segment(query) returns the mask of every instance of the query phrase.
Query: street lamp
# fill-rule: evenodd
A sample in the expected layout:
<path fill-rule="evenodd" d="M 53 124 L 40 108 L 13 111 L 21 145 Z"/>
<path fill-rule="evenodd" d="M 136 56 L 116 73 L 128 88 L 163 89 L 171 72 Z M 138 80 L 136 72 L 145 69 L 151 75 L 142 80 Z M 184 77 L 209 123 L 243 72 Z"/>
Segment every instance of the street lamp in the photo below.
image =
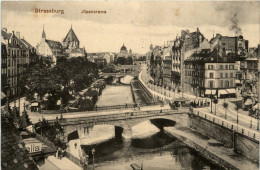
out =
<path fill-rule="evenodd" d="M 93 159 L 93 167 L 95 167 L 94 164 L 94 159 L 95 149 L 93 147 L 92 151 Z"/>

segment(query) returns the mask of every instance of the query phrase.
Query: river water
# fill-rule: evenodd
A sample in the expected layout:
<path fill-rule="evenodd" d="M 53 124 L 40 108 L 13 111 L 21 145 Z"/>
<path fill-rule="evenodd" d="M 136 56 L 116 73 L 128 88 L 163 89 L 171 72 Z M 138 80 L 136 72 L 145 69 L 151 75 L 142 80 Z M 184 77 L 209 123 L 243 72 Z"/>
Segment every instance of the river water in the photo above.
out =
<path fill-rule="evenodd" d="M 122 170 L 127 169 L 131 170 L 131 164 L 136 164 L 140 166 L 142 165 L 144 170 L 160 170 L 194 169 L 198 170 L 205 169 L 222 169 L 208 160 L 199 155 L 196 151 L 188 147 L 180 141 L 165 134 L 164 131 L 161 131 L 149 121 L 147 121 L 132 127 L 132 138 L 130 141 L 118 140 L 115 139 L 115 127 L 111 125 L 98 125 L 82 128 L 82 125 L 75 125 L 70 128 L 65 128 L 68 130 L 73 129 L 73 130 L 77 129 L 80 137 L 80 143 L 82 150 L 92 158 L 93 157 L 91 150 L 95 147 L 95 163 L 100 163 L 106 161 L 116 161 L 112 164 L 95 168 L 96 169 L 104 170 L 111 169 L 111 170 L 118 169 Z M 117 86 L 107 85 L 97 103 L 98 106 L 119 105 L 132 102 L 132 96 L 130 86 Z M 92 164 L 92 159 L 90 159 L 88 164 Z"/>

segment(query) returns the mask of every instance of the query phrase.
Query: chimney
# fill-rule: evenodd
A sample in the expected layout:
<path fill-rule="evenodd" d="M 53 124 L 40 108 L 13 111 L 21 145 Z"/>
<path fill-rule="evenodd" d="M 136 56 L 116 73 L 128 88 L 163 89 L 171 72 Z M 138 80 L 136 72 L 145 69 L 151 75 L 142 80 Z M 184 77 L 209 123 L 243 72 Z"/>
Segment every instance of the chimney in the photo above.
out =
<path fill-rule="evenodd" d="M 200 32 L 199 28 L 197 26 L 197 32 Z"/>
<path fill-rule="evenodd" d="M 15 34 L 18 39 L 20 39 L 20 32 L 16 32 Z"/>

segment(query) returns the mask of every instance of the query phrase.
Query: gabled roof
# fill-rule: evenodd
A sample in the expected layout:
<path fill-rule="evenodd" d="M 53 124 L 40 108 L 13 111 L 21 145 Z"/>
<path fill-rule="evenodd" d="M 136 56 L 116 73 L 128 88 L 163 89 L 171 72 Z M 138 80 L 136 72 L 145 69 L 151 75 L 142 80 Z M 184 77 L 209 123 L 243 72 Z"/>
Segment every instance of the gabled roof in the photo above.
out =
<path fill-rule="evenodd" d="M 73 41 L 79 42 L 79 41 L 73 29 L 72 30 L 72 26 L 69 31 L 63 41 L 64 42 L 75 42 Z"/>
<path fill-rule="evenodd" d="M 51 50 L 60 49 L 62 48 L 62 44 L 61 43 L 57 41 L 49 40 L 45 39 L 47 40 L 45 40 L 47 44 L 48 44 L 51 49 Z"/>
<path fill-rule="evenodd" d="M 2 169 L 9 170 L 36 170 L 38 169 L 36 164 L 33 160 L 33 158 L 29 155 L 29 151 L 27 150 L 23 141 L 18 131 L 13 123 L 10 118 L 7 118 L 7 116 L 2 116 L 1 127 L 1 133 L 2 137 L 1 142 L 1 165 Z"/>
<path fill-rule="evenodd" d="M 27 47 L 31 49 L 32 48 L 34 47 L 28 42 L 24 39 L 21 39 L 21 40 Z"/>

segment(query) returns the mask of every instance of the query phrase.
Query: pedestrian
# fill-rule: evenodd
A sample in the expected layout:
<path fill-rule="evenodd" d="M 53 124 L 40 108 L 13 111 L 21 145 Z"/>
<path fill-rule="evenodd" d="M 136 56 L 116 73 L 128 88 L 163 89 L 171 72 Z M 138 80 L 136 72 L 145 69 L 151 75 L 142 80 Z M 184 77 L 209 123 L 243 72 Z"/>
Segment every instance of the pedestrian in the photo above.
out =
<path fill-rule="evenodd" d="M 61 159 L 61 148 L 59 146 L 58 151 L 58 159 Z"/>
<path fill-rule="evenodd" d="M 62 149 L 61 154 L 61 158 L 65 156 L 65 151 L 66 150 Z"/>
<path fill-rule="evenodd" d="M 127 103 L 126 103 L 125 107 L 128 108 Z"/>

